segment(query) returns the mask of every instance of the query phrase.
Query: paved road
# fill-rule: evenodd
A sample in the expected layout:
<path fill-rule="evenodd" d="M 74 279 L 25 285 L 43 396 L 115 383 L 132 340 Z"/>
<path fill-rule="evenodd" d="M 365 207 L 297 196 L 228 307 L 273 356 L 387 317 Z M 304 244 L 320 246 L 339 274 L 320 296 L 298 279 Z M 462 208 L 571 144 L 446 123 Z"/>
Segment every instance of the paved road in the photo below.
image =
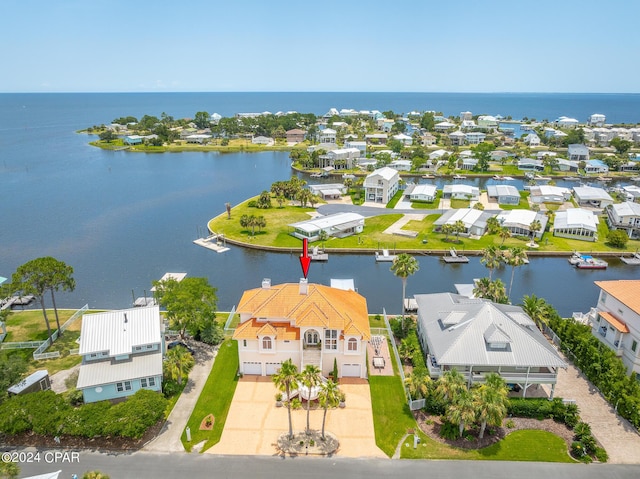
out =
<path fill-rule="evenodd" d="M 306 457 L 288 458 L 257 456 L 217 456 L 206 454 L 137 453 L 119 456 L 82 452 L 78 463 L 72 464 L 60 462 L 48 464 L 43 461 L 21 465 L 21 477 L 61 470 L 60 479 L 68 478 L 74 473 L 81 477 L 87 470 L 99 470 L 109 475 L 113 479 L 150 479 L 179 477 L 217 479 L 225 478 L 242 479 L 247 478 L 256 479 L 267 478 L 290 479 L 365 478 L 369 479 L 408 478 L 446 478 L 469 477 L 476 479 L 529 479 L 536 477 L 567 479 L 636 479 L 640 476 L 640 467 L 627 465 L 596 465 L 477 461 L 395 461 L 387 459 L 351 459 Z"/>
<path fill-rule="evenodd" d="M 352 212 L 360 214 L 365 217 L 370 217 L 382 215 L 395 214 L 399 213 L 404 214 L 423 214 L 425 215 L 440 214 L 444 213 L 442 209 L 416 209 L 412 208 L 404 209 L 392 209 L 368 206 L 360 206 L 345 204 L 322 204 L 316 210 L 323 215 L 327 215 L 344 212 Z M 490 212 L 498 213 L 502 210 L 487 210 Z"/>

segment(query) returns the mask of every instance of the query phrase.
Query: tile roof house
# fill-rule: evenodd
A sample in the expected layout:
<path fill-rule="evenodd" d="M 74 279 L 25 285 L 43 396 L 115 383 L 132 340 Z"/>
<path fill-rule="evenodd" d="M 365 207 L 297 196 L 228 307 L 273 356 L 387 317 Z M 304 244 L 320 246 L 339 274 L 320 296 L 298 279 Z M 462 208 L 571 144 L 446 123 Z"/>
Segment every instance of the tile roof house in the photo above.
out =
<path fill-rule="evenodd" d="M 336 360 L 339 377 L 367 378 L 367 344 L 371 336 L 366 301 L 364 297 L 352 290 L 345 290 L 317 284 L 309 284 L 306 279 L 301 279 L 299 284 L 291 283 L 272 285 L 268 278 L 262 281 L 262 287 L 245 291 L 237 308 L 241 321 L 232 338 L 238 341 L 240 372 L 246 375 L 271 375 L 277 372 L 282 362 L 290 358 L 300 371 L 308 364 L 316 365 L 325 377 L 331 372 Z"/>
<path fill-rule="evenodd" d="M 640 378 L 640 280 L 614 280 L 610 281 L 594 281 L 600 289 L 597 305 L 585 316 L 592 328 L 592 334 L 620 357 L 627 368 L 628 374 L 632 374 L 638 381 Z"/>
<path fill-rule="evenodd" d="M 79 353 L 83 357 L 76 388 L 82 391 L 85 403 L 124 398 L 133 394 L 140 389 L 161 390 L 163 371 L 163 351 L 164 347 L 159 306 L 146 307 L 111 311 L 83 315 Z"/>
<path fill-rule="evenodd" d="M 543 335 L 529 316 L 518 306 L 498 304 L 482 299 L 472 299 L 453 293 L 415 294 L 418 309 L 417 334 L 427 356 L 426 361 L 431 378 L 436 380 L 449 370 L 455 369 L 465 377 L 469 385 L 484 382 L 486 375 L 493 372 L 501 375 L 508 384 L 519 384 L 525 397 L 529 387 L 534 384 L 551 384 L 551 398 L 553 396 L 559 368 L 566 368 L 566 364 L 555 349 Z"/>

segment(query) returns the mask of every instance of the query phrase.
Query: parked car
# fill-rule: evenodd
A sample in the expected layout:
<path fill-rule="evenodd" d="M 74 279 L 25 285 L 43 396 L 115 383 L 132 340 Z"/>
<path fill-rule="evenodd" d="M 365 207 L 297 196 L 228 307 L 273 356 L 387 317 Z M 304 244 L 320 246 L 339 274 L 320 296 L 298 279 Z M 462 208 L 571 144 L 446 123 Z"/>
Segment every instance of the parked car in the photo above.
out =
<path fill-rule="evenodd" d="M 190 353 L 193 355 L 195 354 L 195 351 L 189 346 L 185 343 L 181 341 L 173 341 L 169 343 L 168 342 L 167 349 L 170 350 L 178 346 L 180 346 L 184 348 Z"/>

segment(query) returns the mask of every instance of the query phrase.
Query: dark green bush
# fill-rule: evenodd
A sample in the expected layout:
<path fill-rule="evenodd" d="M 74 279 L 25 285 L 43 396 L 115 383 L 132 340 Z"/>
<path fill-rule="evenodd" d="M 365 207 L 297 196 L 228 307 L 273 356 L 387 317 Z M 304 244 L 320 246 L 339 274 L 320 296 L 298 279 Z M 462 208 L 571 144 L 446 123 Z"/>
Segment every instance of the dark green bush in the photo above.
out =
<path fill-rule="evenodd" d="M 608 455 L 605 449 L 598 447 L 595 452 L 594 455 L 595 457 L 598 461 L 603 463 L 608 461 Z"/>
<path fill-rule="evenodd" d="M 458 439 L 459 435 L 459 426 L 445 420 L 442 424 L 440 431 L 440 436 L 448 440 L 453 440 Z"/>

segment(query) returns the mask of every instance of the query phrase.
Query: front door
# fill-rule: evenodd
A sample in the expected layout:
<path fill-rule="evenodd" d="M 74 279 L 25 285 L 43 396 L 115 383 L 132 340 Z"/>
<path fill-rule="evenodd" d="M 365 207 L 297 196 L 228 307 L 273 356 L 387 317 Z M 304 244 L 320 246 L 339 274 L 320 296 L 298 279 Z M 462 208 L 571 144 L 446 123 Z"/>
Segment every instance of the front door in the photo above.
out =
<path fill-rule="evenodd" d="M 318 332 L 314 330 L 309 330 L 305 332 L 305 345 L 308 346 L 315 346 L 319 344 L 320 338 Z"/>

